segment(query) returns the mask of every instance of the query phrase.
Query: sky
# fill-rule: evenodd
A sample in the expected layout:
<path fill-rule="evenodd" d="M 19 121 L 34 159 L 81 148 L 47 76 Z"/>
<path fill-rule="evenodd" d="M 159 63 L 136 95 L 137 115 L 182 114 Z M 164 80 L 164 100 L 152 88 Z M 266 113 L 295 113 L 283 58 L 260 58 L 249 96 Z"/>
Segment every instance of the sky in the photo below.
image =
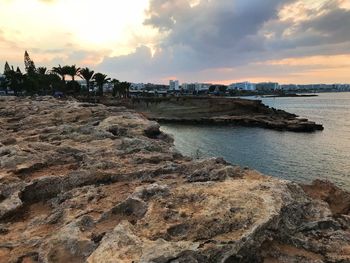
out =
<path fill-rule="evenodd" d="M 291 83 L 301 84 L 312 83 L 350 83 L 350 0 L 127 0 L 0 0 L 0 72 L 6 61 L 15 66 L 23 67 L 23 54 L 26 49 L 37 66 L 76 65 L 80 67 L 88 67 L 123 81 L 140 82 L 166 83 L 171 79 L 178 79 L 182 82 L 200 82 L 228 84 L 241 81 L 259 82 L 264 81 L 275 81 L 286 84 Z"/>

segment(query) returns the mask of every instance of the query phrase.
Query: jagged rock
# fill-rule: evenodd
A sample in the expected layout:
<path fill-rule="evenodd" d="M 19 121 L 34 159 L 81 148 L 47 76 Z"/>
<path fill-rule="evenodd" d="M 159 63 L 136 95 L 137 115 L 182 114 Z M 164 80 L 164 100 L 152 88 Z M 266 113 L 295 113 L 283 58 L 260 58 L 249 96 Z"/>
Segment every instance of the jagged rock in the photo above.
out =
<path fill-rule="evenodd" d="M 117 226 L 112 232 L 107 234 L 102 240 L 99 246 L 87 260 L 87 262 L 92 263 L 133 262 L 168 262 L 172 259 L 176 259 L 181 252 L 196 249 L 199 244 L 186 241 L 178 242 L 170 242 L 160 239 L 154 241 L 148 240 L 144 240 L 135 235 L 133 228 L 129 223 L 124 221 Z"/>
<path fill-rule="evenodd" d="M 19 197 L 20 192 L 15 192 L 10 196 L 7 198 L 6 198 L 0 202 L 0 219 L 15 213 L 16 212 L 21 208 L 23 204 L 21 199 Z"/>
<path fill-rule="evenodd" d="M 81 103 L 73 100 L 61 101 L 49 97 L 32 99 L 24 98 L 0 98 L 0 262 L 150 262 L 196 262 L 200 263 L 231 262 L 349 262 L 350 232 L 348 194 L 330 184 L 316 182 L 313 187 L 301 187 L 294 183 L 262 175 L 255 171 L 231 165 L 221 158 L 194 160 L 183 156 L 175 149 L 171 138 L 160 132 L 159 125 L 124 107 L 107 107 L 102 105 Z M 272 114 L 278 112 L 291 122 L 295 116 L 269 109 L 260 109 Z M 259 117 L 253 117 L 248 122 L 260 122 Z"/>
<path fill-rule="evenodd" d="M 145 135 L 150 138 L 157 138 L 161 133 L 160 129 L 160 125 L 156 122 L 151 122 L 144 130 Z"/>
<path fill-rule="evenodd" d="M 240 167 L 234 167 L 230 165 L 225 161 L 221 158 L 212 158 L 207 160 L 198 160 L 191 163 L 184 168 L 184 171 L 187 175 L 187 182 L 195 182 L 218 181 L 222 181 L 231 177 L 236 178 L 242 177 L 244 173 Z"/>
<path fill-rule="evenodd" d="M 39 257 L 41 262 L 79 262 L 84 262 L 95 249 L 97 245 L 92 241 L 84 236 L 83 232 L 80 230 L 79 223 L 71 223 L 63 228 L 49 239 L 41 245 L 39 252 Z"/>
<path fill-rule="evenodd" d="M 316 180 L 310 185 L 303 185 L 303 188 L 310 197 L 324 201 L 328 203 L 333 214 L 336 215 L 346 214 L 350 214 L 350 193 L 344 191 L 329 182 L 320 180 Z"/>

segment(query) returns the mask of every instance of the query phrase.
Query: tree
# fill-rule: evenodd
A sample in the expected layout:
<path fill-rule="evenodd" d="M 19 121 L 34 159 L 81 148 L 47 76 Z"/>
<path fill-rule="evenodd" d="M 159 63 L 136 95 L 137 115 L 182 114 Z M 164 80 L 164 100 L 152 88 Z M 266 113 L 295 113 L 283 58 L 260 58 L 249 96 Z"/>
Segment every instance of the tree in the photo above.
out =
<path fill-rule="evenodd" d="M 65 69 L 60 65 L 57 67 L 53 67 L 51 71 L 55 74 L 56 74 L 61 77 L 62 81 L 66 82 L 65 81 L 65 77 L 67 73 L 66 71 L 66 67 Z"/>
<path fill-rule="evenodd" d="M 129 93 L 131 85 L 131 83 L 127 82 L 121 82 L 120 85 L 120 90 L 121 94 L 124 98 L 128 98 L 129 97 Z"/>
<path fill-rule="evenodd" d="M 7 61 L 6 62 L 4 68 L 4 75 L 5 75 L 7 71 L 8 73 L 11 69 Z"/>
<path fill-rule="evenodd" d="M 46 75 L 47 81 L 48 81 L 47 92 L 50 92 L 52 95 L 54 92 L 55 91 L 59 91 L 64 92 L 65 90 L 65 86 L 64 84 L 58 75 L 53 73 L 49 73 L 51 74 Z"/>
<path fill-rule="evenodd" d="M 38 67 L 37 72 L 39 75 L 46 75 L 47 71 L 47 68 L 45 67 Z"/>
<path fill-rule="evenodd" d="M 64 73 L 65 73 L 71 77 L 71 81 L 67 83 L 67 91 L 73 95 L 80 92 L 80 87 L 79 83 L 75 81 L 75 76 L 77 76 L 80 70 L 80 68 L 77 68 L 76 65 L 71 65 L 73 66 L 64 66 L 63 69 Z"/>
<path fill-rule="evenodd" d="M 119 92 L 120 84 L 119 80 L 115 79 L 112 79 L 111 83 L 113 84 L 113 94 L 112 92 L 113 97 L 116 97 L 117 95 L 120 96 Z"/>
<path fill-rule="evenodd" d="M 95 80 L 98 87 L 99 88 L 99 92 L 98 92 L 100 96 L 103 96 L 103 88 L 104 84 L 109 83 L 107 82 L 111 79 L 106 77 L 108 76 L 107 75 L 100 73 L 96 73 L 93 78 Z"/>
<path fill-rule="evenodd" d="M 34 78 L 34 76 L 29 77 L 32 79 L 34 79 L 35 83 L 36 87 L 37 86 L 36 90 L 41 94 L 45 94 L 46 95 L 52 93 L 51 83 L 50 82 L 47 69 L 46 67 L 38 67 L 37 69 L 37 73 Z M 56 76 L 58 79 L 60 78 L 56 75 Z"/>
<path fill-rule="evenodd" d="M 23 89 L 23 85 L 24 77 L 18 67 L 16 71 L 13 68 L 5 72 L 5 77 L 9 87 L 10 87 L 11 90 L 13 90 L 15 96 L 17 96 L 19 91 L 20 91 Z"/>
<path fill-rule="evenodd" d="M 88 97 L 90 93 L 89 94 L 90 87 L 90 83 L 93 77 L 94 73 L 94 71 L 93 71 L 86 67 L 87 68 L 84 68 L 80 69 L 79 74 L 80 77 L 86 81 L 87 91 Z"/>
<path fill-rule="evenodd" d="M 33 60 L 31 60 L 29 55 L 27 51 L 25 51 L 24 55 L 24 59 L 25 69 L 27 73 L 28 74 L 32 74 L 36 72 L 36 68 L 34 63 Z"/>
<path fill-rule="evenodd" d="M 68 66 L 63 66 L 63 68 L 60 64 L 58 67 L 53 67 L 52 71 L 51 72 L 55 74 L 56 74 L 61 77 L 62 81 L 61 88 L 60 88 L 62 92 L 66 92 L 67 91 L 67 87 L 65 79 L 66 75 L 69 75 L 70 71 L 70 67 Z"/>
<path fill-rule="evenodd" d="M 67 73 L 67 75 L 71 76 L 73 82 L 74 80 L 75 82 L 75 76 L 77 76 L 79 74 L 80 68 L 77 68 L 76 65 L 71 65 L 73 66 L 65 66 L 63 67 L 64 69 Z"/>

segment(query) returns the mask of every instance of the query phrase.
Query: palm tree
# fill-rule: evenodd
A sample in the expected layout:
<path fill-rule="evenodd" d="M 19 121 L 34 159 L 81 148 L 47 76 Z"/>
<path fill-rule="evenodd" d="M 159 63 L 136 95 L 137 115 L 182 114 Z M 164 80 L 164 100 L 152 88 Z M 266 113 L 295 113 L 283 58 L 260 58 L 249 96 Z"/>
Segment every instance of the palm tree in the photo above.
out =
<path fill-rule="evenodd" d="M 121 82 L 120 85 L 121 92 L 124 98 L 129 98 L 129 94 L 131 85 L 131 83 L 127 82 Z"/>
<path fill-rule="evenodd" d="M 68 66 L 63 67 L 62 68 L 60 64 L 58 67 L 53 67 L 51 71 L 56 74 L 60 76 L 61 77 L 63 82 L 65 82 L 65 77 L 67 74 L 67 69 L 66 67 Z"/>
<path fill-rule="evenodd" d="M 37 69 L 37 73 L 40 75 L 46 75 L 47 72 L 47 68 L 45 67 L 38 67 Z"/>
<path fill-rule="evenodd" d="M 74 80 L 75 82 L 75 76 L 77 76 L 79 74 L 80 68 L 77 68 L 76 65 L 71 65 L 73 66 L 64 66 L 63 68 L 66 70 L 67 74 L 67 75 L 71 76 L 73 82 Z"/>
<path fill-rule="evenodd" d="M 14 70 L 13 67 L 10 70 L 5 72 L 5 77 L 10 88 L 14 93 L 15 96 L 17 96 L 19 91 L 23 88 L 24 75 L 23 75 L 18 67 L 17 66 L 17 70 Z"/>
<path fill-rule="evenodd" d="M 99 95 L 102 96 L 103 96 L 103 85 L 109 81 L 110 79 L 111 78 L 107 78 L 107 75 L 100 73 L 96 73 L 93 78 L 96 82 L 97 86 L 98 84 L 99 91 Z"/>
<path fill-rule="evenodd" d="M 116 97 L 117 95 L 120 96 L 120 94 L 119 90 L 120 86 L 119 84 L 120 84 L 119 80 L 115 79 L 112 79 L 111 83 L 113 84 L 113 97 Z"/>
<path fill-rule="evenodd" d="M 80 77 L 86 81 L 88 96 L 89 96 L 90 83 L 94 74 L 94 71 L 89 69 L 89 68 L 85 67 L 87 68 L 84 68 L 80 69 L 79 74 Z"/>

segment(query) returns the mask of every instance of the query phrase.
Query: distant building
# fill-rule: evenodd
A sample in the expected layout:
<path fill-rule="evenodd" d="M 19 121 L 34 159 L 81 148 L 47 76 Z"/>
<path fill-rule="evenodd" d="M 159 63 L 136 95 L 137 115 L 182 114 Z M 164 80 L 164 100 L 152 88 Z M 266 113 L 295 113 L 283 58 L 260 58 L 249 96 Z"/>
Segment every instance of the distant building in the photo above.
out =
<path fill-rule="evenodd" d="M 179 81 L 177 80 L 170 80 L 169 83 L 169 90 L 172 91 L 178 91 L 180 90 Z"/>
<path fill-rule="evenodd" d="M 169 88 L 169 86 L 161 84 L 158 84 L 148 83 L 144 85 L 144 90 L 151 91 L 167 91 Z"/>
<path fill-rule="evenodd" d="M 209 89 L 212 84 L 204 83 L 195 83 L 195 87 L 196 91 L 201 92 L 205 92 L 209 91 Z"/>
<path fill-rule="evenodd" d="M 280 85 L 278 83 L 274 82 L 263 82 L 265 83 L 260 83 L 256 84 L 256 90 L 261 91 L 266 91 L 264 92 L 273 91 L 280 89 Z"/>
<path fill-rule="evenodd" d="M 145 88 L 145 84 L 143 83 L 131 83 L 130 89 L 133 90 L 144 90 Z"/>
<path fill-rule="evenodd" d="M 234 83 L 228 86 L 228 90 L 235 90 L 248 91 L 252 91 L 256 90 L 256 84 L 251 83 L 246 81 L 247 82 L 244 82 Z"/>
<path fill-rule="evenodd" d="M 195 91 L 196 89 L 196 85 L 193 83 L 184 83 L 181 85 L 181 89 L 186 92 L 191 93 Z"/>
<path fill-rule="evenodd" d="M 184 91 L 189 93 L 196 92 L 205 92 L 209 91 L 209 89 L 212 84 L 205 83 L 201 83 L 195 82 L 197 83 L 183 83 L 181 87 Z"/>
<path fill-rule="evenodd" d="M 284 85 L 280 85 L 280 90 L 287 91 L 295 91 L 300 89 L 300 87 L 298 85 L 294 84 L 282 84 Z"/>

